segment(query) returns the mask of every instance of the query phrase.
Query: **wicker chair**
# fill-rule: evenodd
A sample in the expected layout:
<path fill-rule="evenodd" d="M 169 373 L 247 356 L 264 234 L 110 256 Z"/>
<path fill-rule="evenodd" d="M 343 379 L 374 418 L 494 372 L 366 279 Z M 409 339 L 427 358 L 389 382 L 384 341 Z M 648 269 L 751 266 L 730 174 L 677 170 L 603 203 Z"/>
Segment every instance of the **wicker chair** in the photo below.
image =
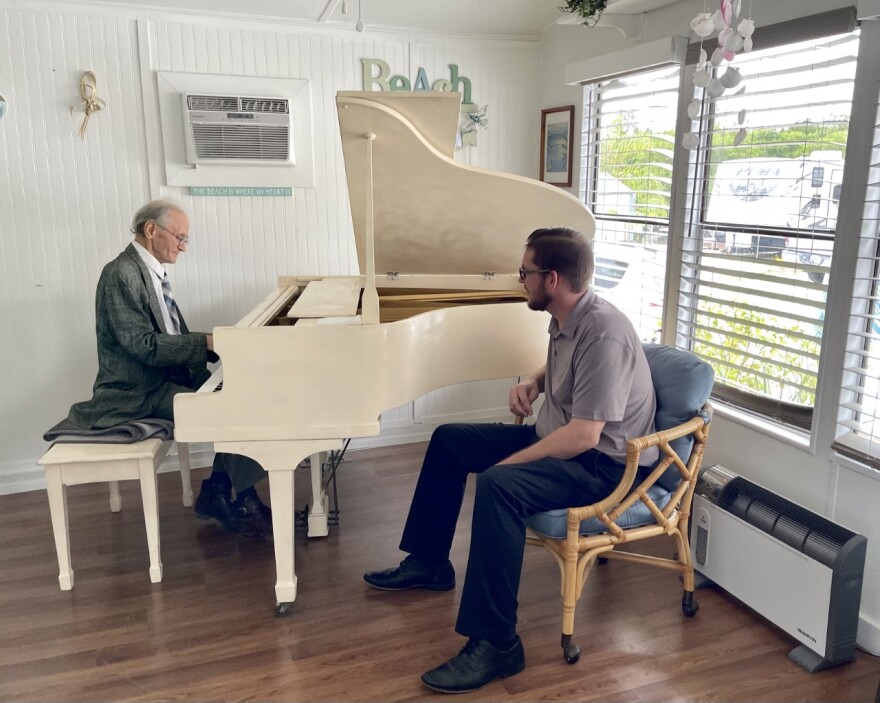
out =
<path fill-rule="evenodd" d="M 551 511 L 528 518 L 527 544 L 543 547 L 555 557 L 561 570 L 563 610 L 561 643 L 566 661 L 573 664 L 580 658 L 580 648 L 572 641 L 575 606 L 596 559 L 615 559 L 656 566 L 683 574 L 684 590 L 681 606 L 685 616 L 692 617 L 699 607 L 694 599 L 694 573 L 688 537 L 688 525 L 692 499 L 708 435 L 711 409 L 708 403 L 714 376 L 711 366 L 691 353 L 666 346 L 645 344 L 645 348 L 657 397 L 656 434 L 629 440 L 627 447 L 627 462 L 623 477 L 615 490 L 605 499 L 592 505 Z M 669 536 L 675 538 L 677 553 L 670 559 L 616 551 L 618 545 L 658 536 Z M 653 468 L 639 468 L 640 453 L 653 446 L 660 447 L 660 458 Z"/>

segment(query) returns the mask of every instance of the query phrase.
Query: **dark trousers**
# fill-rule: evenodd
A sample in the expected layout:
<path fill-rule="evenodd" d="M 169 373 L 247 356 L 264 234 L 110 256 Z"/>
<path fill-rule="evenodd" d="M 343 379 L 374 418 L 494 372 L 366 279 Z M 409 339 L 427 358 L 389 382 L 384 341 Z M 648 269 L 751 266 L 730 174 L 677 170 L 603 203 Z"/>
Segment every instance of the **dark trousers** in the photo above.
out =
<path fill-rule="evenodd" d="M 511 639 L 516 633 L 518 593 L 526 534 L 525 520 L 531 515 L 553 509 L 591 504 L 609 495 L 619 482 L 624 467 L 594 449 L 570 460 L 547 458 L 525 464 L 497 465 L 499 461 L 538 440 L 533 427 L 496 424 L 455 424 L 440 426 L 434 433 L 428 447 L 400 545 L 400 549 L 430 562 L 442 562 L 448 558 L 469 472 L 477 474 L 470 551 L 456 628 L 460 635 L 498 641 Z"/>
<path fill-rule="evenodd" d="M 242 455 L 222 453 L 216 453 L 213 463 L 213 471 L 220 471 L 228 474 L 234 490 L 238 493 L 253 486 L 267 476 L 267 472 L 252 458 Z M 169 384 L 168 389 L 155 410 L 153 416 L 168 420 L 173 421 L 173 397 L 179 393 L 191 393 L 195 390 L 182 386 Z"/>

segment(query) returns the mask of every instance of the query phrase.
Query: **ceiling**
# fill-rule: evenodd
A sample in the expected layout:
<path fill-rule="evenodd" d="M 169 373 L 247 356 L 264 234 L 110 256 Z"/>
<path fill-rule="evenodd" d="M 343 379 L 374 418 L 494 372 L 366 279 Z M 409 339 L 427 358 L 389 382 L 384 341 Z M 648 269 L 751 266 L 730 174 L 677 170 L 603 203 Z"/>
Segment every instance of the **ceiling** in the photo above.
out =
<path fill-rule="evenodd" d="M 343 14 L 343 0 L 247 0 L 178 0 L 107 0 L 113 4 L 161 10 L 220 13 L 284 19 L 318 23 L 336 27 L 356 25 L 360 11 L 365 30 L 394 27 L 448 33 L 485 34 L 535 37 L 567 15 L 560 11 L 561 0 L 344 0 L 349 13 Z M 671 3 L 677 0 L 608 0 L 608 12 L 628 14 L 638 13 Z"/>

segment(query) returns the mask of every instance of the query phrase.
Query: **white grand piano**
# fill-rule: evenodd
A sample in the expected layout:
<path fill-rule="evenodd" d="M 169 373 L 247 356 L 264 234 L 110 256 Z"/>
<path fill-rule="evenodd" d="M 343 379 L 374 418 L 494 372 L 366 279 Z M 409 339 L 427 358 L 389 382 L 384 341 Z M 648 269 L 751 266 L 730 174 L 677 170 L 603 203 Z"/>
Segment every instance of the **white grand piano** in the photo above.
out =
<path fill-rule="evenodd" d="M 323 492 L 319 456 L 341 448 L 346 438 L 379 435 L 381 412 L 403 405 L 435 389 L 462 382 L 521 376 L 540 367 L 546 358 L 548 316 L 527 309 L 517 274 L 526 237 L 537 227 L 570 226 L 593 238 L 594 220 L 585 205 L 559 188 L 523 177 L 462 165 L 452 159 L 460 115 L 460 97 L 458 93 L 340 92 L 337 106 L 361 277 L 280 278 L 278 288 L 234 326 L 214 329 L 214 345 L 223 365 L 198 393 L 177 395 L 174 405 L 176 438 L 182 442 L 213 442 L 216 451 L 250 455 L 269 472 L 276 566 L 276 615 L 286 614 L 298 594 L 294 563 L 294 469 L 307 457 L 313 457 L 309 536 L 327 534 L 327 499 Z M 222 379 L 222 389 L 211 393 Z"/>

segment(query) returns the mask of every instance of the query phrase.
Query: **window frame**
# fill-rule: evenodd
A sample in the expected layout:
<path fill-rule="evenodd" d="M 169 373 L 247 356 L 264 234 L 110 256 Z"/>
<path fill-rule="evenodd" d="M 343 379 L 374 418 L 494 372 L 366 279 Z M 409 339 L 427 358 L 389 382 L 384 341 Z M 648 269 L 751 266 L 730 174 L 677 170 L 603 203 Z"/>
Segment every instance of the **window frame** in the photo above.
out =
<path fill-rule="evenodd" d="M 845 231 L 859 234 L 838 240 L 833 281 L 829 298 L 829 332 L 842 341 L 833 347 L 826 360 L 827 389 L 820 401 L 820 408 L 829 408 L 835 419 L 825 423 L 823 439 L 834 453 L 852 459 L 874 470 L 880 469 L 880 445 L 874 445 L 874 438 L 860 438 L 843 423 L 853 419 L 853 389 L 861 378 L 870 377 L 863 362 L 856 371 L 851 364 L 851 357 L 866 353 L 869 340 L 865 329 L 878 317 L 870 301 L 880 283 L 880 154 L 877 147 L 880 141 L 880 18 L 862 21 L 861 42 L 850 136 L 852 162 L 844 175 L 840 208 L 840 226 Z"/>

